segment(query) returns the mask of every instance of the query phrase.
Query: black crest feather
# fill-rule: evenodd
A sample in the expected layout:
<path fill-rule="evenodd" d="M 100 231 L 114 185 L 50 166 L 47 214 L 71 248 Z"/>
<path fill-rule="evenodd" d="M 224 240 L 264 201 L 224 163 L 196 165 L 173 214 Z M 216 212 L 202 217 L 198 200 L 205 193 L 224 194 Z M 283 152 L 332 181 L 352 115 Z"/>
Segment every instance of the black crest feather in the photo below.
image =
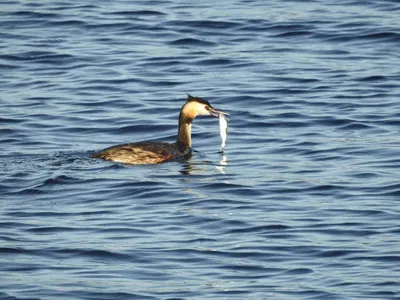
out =
<path fill-rule="evenodd" d="M 201 103 L 209 106 L 212 107 L 210 103 L 206 100 L 201 98 L 192 96 L 189 93 L 188 95 L 188 102 L 192 102 L 193 101 Z"/>

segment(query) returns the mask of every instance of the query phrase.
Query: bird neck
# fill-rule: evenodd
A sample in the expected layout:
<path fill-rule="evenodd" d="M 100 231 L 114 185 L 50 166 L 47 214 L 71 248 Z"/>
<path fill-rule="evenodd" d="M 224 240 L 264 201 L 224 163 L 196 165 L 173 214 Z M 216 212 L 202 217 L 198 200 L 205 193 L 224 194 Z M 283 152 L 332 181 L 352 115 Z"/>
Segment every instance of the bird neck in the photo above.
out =
<path fill-rule="evenodd" d="M 183 151 L 190 148 L 191 146 L 191 127 L 193 119 L 189 117 L 185 116 L 181 111 L 179 118 L 178 134 L 176 142 L 181 149 Z"/>

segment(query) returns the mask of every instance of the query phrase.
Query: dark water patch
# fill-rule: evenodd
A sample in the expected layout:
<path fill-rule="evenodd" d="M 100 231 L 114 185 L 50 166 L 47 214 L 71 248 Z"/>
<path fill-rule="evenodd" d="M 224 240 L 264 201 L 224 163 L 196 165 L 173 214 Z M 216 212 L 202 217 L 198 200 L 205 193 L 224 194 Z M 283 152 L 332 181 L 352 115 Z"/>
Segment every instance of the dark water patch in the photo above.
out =
<path fill-rule="evenodd" d="M 0 254 L 9 255 L 41 255 L 43 251 L 39 250 L 19 248 L 4 247 L 0 247 Z"/>
<path fill-rule="evenodd" d="M 10 16 L 23 17 L 23 18 L 36 19 L 42 20 L 43 19 L 54 19 L 59 17 L 59 15 L 55 13 L 44 12 L 38 11 L 34 11 L 21 10 L 13 12 L 12 13 L 11 11 Z"/>
<path fill-rule="evenodd" d="M 281 146 L 272 149 L 268 149 L 268 153 L 274 154 L 291 155 L 300 155 L 304 153 L 304 150 L 300 149 L 297 147 L 287 147 Z"/>
<path fill-rule="evenodd" d="M 215 292 L 214 292 L 216 297 L 217 296 L 219 295 L 224 297 L 228 296 L 232 297 L 234 296 L 247 297 L 244 295 L 249 294 L 249 291 L 243 289 L 241 290 L 235 289 L 237 290 L 227 290 Z M 233 277 L 236 278 L 236 276 Z"/>
<path fill-rule="evenodd" d="M 378 286 L 376 287 L 383 286 L 388 286 L 397 285 L 397 282 L 389 281 L 384 281 L 386 282 L 382 282 L 374 284 L 374 286 Z"/>
<path fill-rule="evenodd" d="M 133 190 L 129 191 L 131 192 L 123 191 L 119 192 L 117 195 L 121 196 L 125 195 L 129 195 L 131 194 L 136 196 L 137 197 L 145 199 L 151 199 L 153 205 L 157 205 L 166 200 L 157 200 L 159 199 L 163 199 L 163 195 L 165 194 L 165 191 L 147 190 L 142 189 L 136 190 L 137 189 Z M 175 201 L 177 202 L 181 202 L 186 200 L 185 199 L 179 199 Z"/>
<path fill-rule="evenodd" d="M 112 23 L 92 24 L 86 24 L 85 27 L 89 30 L 95 32 L 98 30 L 102 30 L 117 31 L 117 33 L 122 34 L 126 34 L 137 28 L 136 27 L 132 27 L 132 24 L 128 22 L 112 22 Z M 142 30 L 146 30 L 145 28 L 141 28 Z"/>
<path fill-rule="evenodd" d="M 66 184 L 70 184 L 79 181 L 79 179 L 78 179 L 63 175 L 59 176 L 56 176 L 58 177 L 48 179 L 44 181 L 43 185 L 51 185 Z"/>
<path fill-rule="evenodd" d="M 17 124 L 22 123 L 25 121 L 21 119 L 10 118 L 0 117 L 0 123 L 3 124 Z M 8 130 L 10 130 L 9 128 Z"/>
<path fill-rule="evenodd" d="M 310 83 L 315 83 L 319 82 L 319 80 L 314 78 L 305 78 L 287 77 L 279 77 L 279 81 L 285 81 L 293 83 L 305 84 Z"/>
<path fill-rule="evenodd" d="M 330 235 L 338 237 L 362 237 L 378 235 L 380 233 L 379 232 L 371 230 L 356 230 L 336 229 L 327 229 L 329 228 L 322 230 L 307 230 L 304 232 L 315 233 L 319 233 L 325 235 Z"/>
<path fill-rule="evenodd" d="M 77 4 L 71 5 L 71 3 L 64 3 L 65 5 L 52 6 L 50 9 L 52 11 L 75 11 L 73 10 L 89 12 L 96 11 L 100 7 L 96 5 L 84 4 Z"/>
<path fill-rule="evenodd" d="M 227 275 L 224 275 L 223 278 L 232 280 L 233 279 L 238 279 L 243 278 L 243 273 L 248 273 L 248 277 L 253 279 L 258 278 L 265 278 L 271 276 L 275 276 L 276 272 L 273 268 L 272 275 L 269 268 L 261 267 L 263 266 L 247 265 L 225 265 L 217 268 L 226 271 L 231 274 Z"/>
<path fill-rule="evenodd" d="M 81 216 L 88 217 L 104 216 L 111 215 L 116 212 L 109 210 L 86 211 L 68 212 L 62 212 L 46 211 L 39 210 L 35 211 L 29 212 L 24 211 L 10 212 L 5 215 L 14 218 L 27 219 L 31 219 L 38 218 L 42 220 L 47 219 L 54 219 L 52 218 L 61 219 L 66 219 L 73 218 Z M 8 226 L 13 227 L 20 226 L 24 223 L 0 223 L 4 226 Z M 31 225 L 27 226 L 28 230 L 31 230 Z"/>
<path fill-rule="evenodd" d="M 13 222 L 1 222 L 1 225 L 5 227 L 6 228 L 18 227 L 22 227 L 26 226 L 22 223 L 20 223 L 12 221 Z"/>
<path fill-rule="evenodd" d="M 33 297 L 35 298 L 29 297 L 19 297 L 11 296 L 10 294 L 6 293 L 0 292 L 0 299 L 5 300 L 42 300 L 39 298 Z M 13 2 L 5 2 L 8 4 L 13 4 Z"/>
<path fill-rule="evenodd" d="M 160 11 L 152 10 L 129 10 L 127 11 L 123 10 L 125 11 L 121 11 L 107 12 L 103 14 L 108 15 L 113 15 L 127 17 L 131 17 L 150 16 L 154 16 L 158 17 L 159 16 L 163 16 L 167 15 L 167 14 Z"/>
<path fill-rule="evenodd" d="M 287 121 L 277 120 L 275 121 L 270 121 L 263 123 L 264 125 L 265 126 L 273 128 L 296 128 L 312 126 L 307 122 L 305 121 Z"/>
<path fill-rule="evenodd" d="M 93 259 L 100 259 L 106 261 L 116 261 L 114 260 L 123 261 L 127 261 L 127 262 L 132 260 L 136 258 L 135 257 L 131 255 L 124 254 L 116 252 L 101 250 L 97 250 L 93 249 L 81 250 L 77 249 L 72 251 L 68 251 L 71 256 L 75 257 Z M 64 254 L 64 251 L 60 253 Z"/>
<path fill-rule="evenodd" d="M 351 255 L 355 253 L 359 253 L 359 251 L 351 250 L 329 250 L 325 251 L 321 251 L 319 254 L 316 255 L 319 257 L 326 257 L 330 258 L 337 257 L 345 257 Z"/>
<path fill-rule="evenodd" d="M 335 28 L 340 28 L 357 29 L 370 28 L 371 25 L 370 22 L 354 21 L 345 21 L 334 25 Z"/>
<path fill-rule="evenodd" d="M 129 234 L 133 236 L 144 235 L 149 235 L 152 233 L 146 230 L 138 229 L 122 227 L 116 228 L 115 227 L 113 228 L 100 229 L 96 230 L 97 235 L 98 234 L 103 234 L 101 233 L 108 234 L 106 233 L 114 234 L 117 236 L 120 234 Z M 109 224 L 106 225 L 109 226 Z"/>
<path fill-rule="evenodd" d="M 195 62 L 195 65 L 202 66 L 227 66 L 231 65 L 235 63 L 235 61 L 230 59 L 224 58 L 217 58 L 213 59 L 205 59 L 199 60 Z"/>
<path fill-rule="evenodd" d="M 288 38 L 300 36 L 302 37 L 305 36 L 310 36 L 314 33 L 313 32 L 307 31 L 303 31 L 299 30 L 301 31 L 293 31 L 281 33 L 275 35 L 274 37 L 288 37 Z"/>
<path fill-rule="evenodd" d="M 330 196 L 331 195 L 333 191 L 339 191 L 342 189 L 340 186 L 332 185 L 317 185 L 313 187 L 301 187 L 297 186 L 295 187 L 291 186 L 281 187 L 276 187 L 270 188 L 270 190 L 278 194 L 282 194 L 282 196 L 286 194 L 300 194 L 306 192 L 311 195 L 319 195 L 323 196 L 326 195 Z M 314 159 L 318 161 L 320 160 L 316 159 Z"/>
<path fill-rule="evenodd" d="M 351 54 L 351 52 L 349 51 L 344 50 L 340 49 L 327 50 L 323 49 L 325 50 L 317 50 L 317 53 L 327 55 L 335 55 L 333 56 L 340 55 L 347 56 Z M 332 70 L 331 70 L 329 71 L 334 71 Z M 331 58 L 333 58 L 332 56 Z"/>
<path fill-rule="evenodd" d="M 212 42 L 208 41 L 191 38 L 182 38 L 184 39 L 179 39 L 169 42 L 170 45 L 181 46 L 190 46 L 205 47 L 216 46 L 216 44 Z"/>
<path fill-rule="evenodd" d="M 94 79 L 83 82 L 83 85 L 89 85 L 87 86 L 98 85 L 108 86 L 111 85 L 125 85 L 138 83 L 143 84 L 147 83 L 147 81 L 141 78 L 133 77 L 129 77 L 127 78 L 123 78 L 119 79 L 115 78 L 99 79 Z"/>
<path fill-rule="evenodd" d="M 368 296 L 371 297 L 385 297 L 383 298 L 390 297 L 395 297 L 398 298 L 398 293 L 394 291 L 376 291 L 374 292 L 368 292 Z M 396 298 L 392 298 L 394 299 Z"/>
<path fill-rule="evenodd" d="M 57 226 L 59 227 L 53 226 L 55 227 L 38 227 L 26 229 L 27 232 L 31 232 L 37 234 L 50 234 L 59 233 L 78 232 L 84 232 L 88 229 L 81 228 L 67 227 L 63 227 Z"/>
<path fill-rule="evenodd" d="M 20 240 L 16 238 L 12 238 L 7 236 L 0 236 L 0 241 L 9 242 L 9 243 L 12 242 L 17 242 Z M 2 221 L 0 224 L 2 225 L 3 223 Z"/>
<path fill-rule="evenodd" d="M 206 249 L 201 250 L 191 249 L 187 249 L 183 248 L 181 249 L 164 251 L 166 255 L 171 255 L 173 254 L 180 258 L 189 257 L 203 258 L 208 257 L 212 258 L 212 257 L 233 259 L 234 258 L 246 258 L 251 257 L 249 258 L 265 257 L 261 252 L 253 251 L 255 252 L 247 251 L 218 251 Z"/>
<path fill-rule="evenodd" d="M 345 126 L 350 124 L 354 121 L 350 119 L 344 119 L 339 117 L 329 116 L 325 116 L 321 117 L 315 118 L 311 121 L 317 125 L 330 126 L 338 127 L 339 126 Z"/>
<path fill-rule="evenodd" d="M 185 81 L 164 80 L 163 80 L 159 80 L 155 81 L 147 81 L 146 84 L 147 86 L 152 87 L 157 87 L 161 88 L 163 87 L 165 88 L 178 86 L 186 84 L 185 83 Z"/>
<path fill-rule="evenodd" d="M 362 35 L 358 37 L 360 39 L 377 40 L 377 39 L 382 40 L 396 41 L 396 42 L 400 41 L 400 34 L 396 32 L 376 32 L 378 33 L 374 33 Z"/>
<path fill-rule="evenodd" d="M 200 186 L 204 189 L 216 192 L 216 193 L 221 192 L 221 193 L 228 192 L 232 192 L 236 195 L 241 196 L 260 196 L 261 194 L 257 189 L 253 188 L 249 188 L 242 185 L 229 184 L 223 183 L 207 183 Z"/>
<path fill-rule="evenodd" d="M 313 192 L 330 192 L 335 190 L 339 190 L 343 188 L 342 187 L 338 185 L 329 184 L 325 184 L 323 185 L 317 185 L 313 187 L 308 188 L 307 190 Z"/>
<path fill-rule="evenodd" d="M 339 300 L 343 298 L 339 293 L 339 295 L 335 293 L 322 291 L 313 289 L 303 289 L 305 290 L 297 291 L 288 291 L 286 290 L 281 293 L 286 297 L 291 296 L 297 298 L 311 299 L 322 300 L 326 299 L 327 300 Z"/>
<path fill-rule="evenodd" d="M 367 33 L 354 35 L 350 34 L 345 35 L 343 34 L 329 38 L 328 40 L 330 41 L 341 42 L 356 42 L 360 41 L 365 42 L 365 41 L 372 42 L 378 42 L 376 41 L 385 42 L 392 42 L 396 43 L 400 42 L 400 34 L 396 32 L 390 32 L 392 31 L 387 32 L 383 31 L 384 32 Z"/>
<path fill-rule="evenodd" d="M 400 120 L 396 119 L 389 119 L 379 122 L 380 123 L 384 125 L 397 126 L 399 126 L 400 124 Z"/>
<path fill-rule="evenodd" d="M 253 33 L 263 33 L 267 31 L 269 26 L 268 24 L 254 24 L 250 25 L 246 25 L 242 26 L 236 30 L 246 33 L 250 32 Z M 255 39 L 252 37 L 247 38 L 250 40 L 251 40 Z"/>
<path fill-rule="evenodd" d="M 376 75 L 372 76 L 368 76 L 363 78 L 358 79 L 358 81 L 363 82 L 378 82 L 385 81 L 388 79 L 384 76 Z"/>
<path fill-rule="evenodd" d="M 269 116 L 270 118 L 274 118 L 291 119 L 307 119 L 309 118 L 307 115 L 299 113 L 293 112 L 283 112 L 285 113 L 271 114 Z"/>
<path fill-rule="evenodd" d="M 149 61 L 151 62 L 145 62 L 141 64 L 139 64 L 143 67 L 159 67 L 157 68 L 164 67 L 172 67 L 179 66 L 183 64 L 183 62 L 179 60 L 175 60 L 171 59 L 172 60 L 161 61 L 155 62 Z"/>
<path fill-rule="evenodd" d="M 12 195 L 27 196 L 38 196 L 46 194 L 47 192 L 38 188 L 39 187 L 29 187 L 27 188 L 15 189 L 14 191 L 10 191 L 6 194 L 8 195 Z"/>
<path fill-rule="evenodd" d="M 312 26 L 293 23 L 288 23 L 286 24 L 274 24 L 269 27 L 270 32 L 271 31 L 288 32 L 302 31 L 311 30 L 312 28 Z"/>
<path fill-rule="evenodd" d="M 381 218 L 385 218 L 389 219 L 394 217 L 392 216 L 386 212 L 381 210 L 363 209 L 362 210 L 358 209 L 344 209 L 334 208 L 330 210 L 333 212 L 341 215 L 345 215 L 350 214 L 354 216 L 372 216 L 376 219 Z M 344 226 L 353 226 L 358 227 L 363 224 L 351 223 L 345 222 L 347 223 L 342 223 L 339 225 Z M 328 226 L 331 224 L 321 224 L 318 226 Z"/>
<path fill-rule="evenodd" d="M 9 64 L 1 64 L 0 62 L 0 70 L 11 70 L 16 69 L 21 67 L 21 66 Z M 0 59 L 2 59 L 1 56 Z"/>
<path fill-rule="evenodd" d="M 400 260 L 400 256 L 398 255 L 390 255 L 374 256 L 365 255 L 361 256 L 355 256 L 347 259 L 352 260 L 364 260 L 373 262 L 384 263 L 398 263 Z"/>
<path fill-rule="evenodd" d="M 190 57 L 184 56 L 175 55 L 173 56 L 163 56 L 147 57 L 145 61 L 149 63 L 154 63 L 154 66 L 157 66 L 159 64 L 167 63 L 171 61 L 176 61 L 182 63 L 186 61 L 190 61 L 191 59 Z M 201 51 L 193 53 L 193 55 L 197 56 L 198 55 L 205 55 L 209 54 L 208 52 L 204 51 Z"/>
<path fill-rule="evenodd" d="M 357 173 L 352 175 L 352 177 L 361 179 L 378 178 L 379 178 L 380 175 L 376 173 L 368 172 L 360 172 L 362 173 Z"/>
<path fill-rule="evenodd" d="M 164 24 L 167 26 L 171 26 L 179 28 L 188 28 L 186 27 L 192 28 L 198 30 L 212 30 L 219 29 L 217 30 L 226 29 L 230 29 L 238 27 L 241 23 L 225 21 L 203 20 L 175 20 L 173 21 L 169 21 Z"/>
<path fill-rule="evenodd" d="M 8 60 L 13 61 L 18 61 L 31 62 L 47 64 L 55 64 L 60 65 L 74 62 L 76 58 L 72 55 L 66 54 L 61 54 L 53 52 L 41 51 L 28 51 L 30 52 L 21 53 L 13 55 L 7 54 L 0 55 L 0 59 Z"/>
<path fill-rule="evenodd" d="M 157 183 L 156 181 L 148 179 L 149 180 L 141 181 L 136 182 L 138 181 L 129 182 L 129 184 L 128 186 L 131 188 L 146 189 L 146 190 L 150 189 L 156 185 Z M 111 182 L 109 182 L 110 187 L 113 189 L 122 189 L 127 187 L 127 183 L 125 180 L 121 180 L 123 181 Z M 125 168 L 130 167 L 126 165 L 124 166 L 120 166 L 120 168 Z M 135 173 L 135 171 L 131 169 L 132 173 Z M 146 168 L 146 166 L 141 166 L 144 168 Z"/>
<path fill-rule="evenodd" d="M 328 148 L 329 149 L 324 149 L 308 150 L 310 149 L 303 150 L 300 152 L 304 155 L 310 156 L 314 158 L 313 159 L 317 160 L 318 159 L 337 159 L 341 158 L 341 155 L 338 155 L 334 149 Z"/>
<path fill-rule="evenodd" d="M 387 196 L 399 196 L 400 194 L 400 188 L 396 190 L 393 190 L 385 192 L 378 192 L 378 195 Z"/>
<path fill-rule="evenodd" d="M 290 270 L 284 272 L 283 275 L 300 275 L 311 274 L 315 272 L 311 269 L 307 268 L 298 268 Z"/>
<path fill-rule="evenodd" d="M 272 94 L 285 95 L 292 95 L 308 93 L 308 87 L 307 89 L 289 88 L 279 88 L 271 90 L 268 92 Z"/>
<path fill-rule="evenodd" d="M 58 20 L 54 20 L 46 22 L 48 27 L 49 26 L 64 27 L 65 27 L 69 28 L 73 26 L 78 28 L 83 27 L 90 27 L 86 22 L 79 20 L 72 20 L 74 19 L 68 20 L 64 20 L 56 19 Z"/>
<path fill-rule="evenodd" d="M 358 122 L 351 122 L 353 123 L 343 126 L 340 127 L 341 130 L 360 130 L 371 129 L 375 127 L 373 126 L 372 126 Z"/>
<path fill-rule="evenodd" d="M 291 228 L 288 226 L 283 225 L 279 224 L 275 224 L 277 225 L 269 225 L 254 227 L 249 227 L 237 229 L 233 229 L 226 232 L 227 234 L 246 233 L 267 233 L 281 231 L 286 230 Z"/>

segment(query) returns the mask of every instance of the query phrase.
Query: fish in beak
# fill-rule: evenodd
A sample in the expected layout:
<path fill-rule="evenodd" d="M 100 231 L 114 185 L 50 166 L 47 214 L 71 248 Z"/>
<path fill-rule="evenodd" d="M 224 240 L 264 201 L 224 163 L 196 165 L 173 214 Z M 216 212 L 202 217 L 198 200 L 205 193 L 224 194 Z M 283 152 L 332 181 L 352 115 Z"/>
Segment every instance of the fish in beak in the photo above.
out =
<path fill-rule="evenodd" d="M 208 110 L 209 114 L 214 117 L 219 117 L 221 115 L 229 115 L 229 114 L 220 110 L 218 110 L 210 106 L 209 105 Z"/>

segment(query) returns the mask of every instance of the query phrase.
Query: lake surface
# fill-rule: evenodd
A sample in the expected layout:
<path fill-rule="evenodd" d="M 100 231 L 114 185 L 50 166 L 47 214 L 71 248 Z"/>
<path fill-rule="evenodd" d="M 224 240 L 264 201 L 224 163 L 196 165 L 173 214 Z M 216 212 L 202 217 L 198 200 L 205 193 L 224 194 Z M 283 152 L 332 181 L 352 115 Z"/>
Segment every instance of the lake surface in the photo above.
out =
<path fill-rule="evenodd" d="M 400 299 L 400 3 L 396 1 L 261 1 L 98 1 L 21 1 L 5 0 L 0 6 L 0 299 L 166 299 Z M 198 116 L 193 125 L 193 147 L 196 151 L 189 161 L 146 166 L 131 166 L 89 158 L 93 152 L 112 145 L 143 140 L 175 141 L 179 108 L 186 102 L 187 93 L 208 99 L 214 107 L 230 112 L 228 139 L 224 154 L 218 153 L 220 143 L 218 119 Z"/>

